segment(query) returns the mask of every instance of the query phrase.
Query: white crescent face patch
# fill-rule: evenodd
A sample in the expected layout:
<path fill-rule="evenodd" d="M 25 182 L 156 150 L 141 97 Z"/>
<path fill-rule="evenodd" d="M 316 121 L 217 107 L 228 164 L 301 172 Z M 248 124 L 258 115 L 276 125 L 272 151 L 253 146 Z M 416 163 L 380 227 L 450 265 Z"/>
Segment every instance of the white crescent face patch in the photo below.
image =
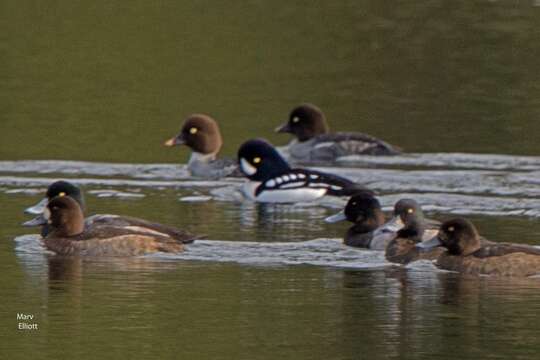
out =
<path fill-rule="evenodd" d="M 257 168 L 256 168 L 249 163 L 248 161 L 243 158 L 241 158 L 240 161 L 240 165 L 242 169 L 243 172 L 249 176 L 254 175 L 256 172 L 257 174 Z"/>

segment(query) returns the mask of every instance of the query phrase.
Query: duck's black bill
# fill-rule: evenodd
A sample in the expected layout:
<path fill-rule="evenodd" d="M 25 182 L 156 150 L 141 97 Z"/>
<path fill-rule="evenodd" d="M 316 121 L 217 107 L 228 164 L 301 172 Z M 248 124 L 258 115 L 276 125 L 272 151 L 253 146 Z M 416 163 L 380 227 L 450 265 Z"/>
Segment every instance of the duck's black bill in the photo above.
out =
<path fill-rule="evenodd" d="M 436 236 L 431 239 L 417 244 L 415 246 L 423 250 L 428 250 L 432 249 L 436 247 L 442 246 L 442 242 L 438 236 Z"/>
<path fill-rule="evenodd" d="M 169 147 L 176 146 L 180 145 L 185 144 L 185 140 L 182 134 L 179 134 L 179 135 L 170 139 L 165 141 L 163 145 Z"/>
<path fill-rule="evenodd" d="M 277 127 L 275 130 L 275 132 L 280 133 L 291 133 L 291 129 L 289 125 L 289 123 L 286 123 L 282 125 Z"/>
<path fill-rule="evenodd" d="M 46 225 L 48 221 L 47 220 L 43 214 L 39 214 L 38 216 L 31 220 L 27 221 L 22 224 L 23 226 L 30 227 Z"/>

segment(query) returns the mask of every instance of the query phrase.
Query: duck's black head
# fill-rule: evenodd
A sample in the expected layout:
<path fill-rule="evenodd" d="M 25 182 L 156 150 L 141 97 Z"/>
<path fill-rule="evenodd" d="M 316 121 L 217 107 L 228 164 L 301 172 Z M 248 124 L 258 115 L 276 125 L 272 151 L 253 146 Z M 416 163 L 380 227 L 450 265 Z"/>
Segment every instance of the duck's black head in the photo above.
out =
<path fill-rule="evenodd" d="M 364 192 L 360 192 L 350 198 L 343 211 L 336 214 L 325 219 L 326 222 L 331 223 L 347 220 L 355 224 L 355 229 L 367 232 L 376 229 L 384 223 L 384 215 L 379 202 L 369 190 Z"/>
<path fill-rule="evenodd" d="M 217 154 L 221 148 L 223 142 L 218 124 L 214 119 L 207 115 L 203 114 L 192 114 L 185 120 L 180 132 L 178 135 L 166 141 L 164 145 L 170 147 L 183 144 L 191 148 L 195 152 L 203 154 Z"/>
<path fill-rule="evenodd" d="M 84 231 L 84 214 L 78 202 L 69 196 L 57 196 L 49 201 L 42 214 L 40 214 L 34 219 L 26 223 L 27 226 L 47 226 L 48 230 L 48 236 L 61 237 L 68 237 L 78 235 Z"/>
<path fill-rule="evenodd" d="M 291 133 L 301 142 L 306 141 L 318 135 L 329 133 L 329 128 L 323 113 L 319 108 L 311 104 L 302 104 L 291 111 L 288 122 L 281 126 L 276 128 L 276 132 L 283 133 Z"/>
<path fill-rule="evenodd" d="M 344 210 L 345 215 L 348 221 L 358 223 L 367 220 L 375 220 L 381 224 L 384 222 L 384 216 L 379 201 L 375 198 L 371 192 L 365 191 L 367 192 L 362 192 L 350 198 Z"/>
<path fill-rule="evenodd" d="M 445 222 L 442 224 L 437 237 L 440 243 L 440 246 L 447 248 L 449 254 L 454 255 L 463 255 L 465 256 L 471 254 L 480 248 L 481 244 L 478 233 L 474 225 L 468 220 L 461 218 L 456 218 Z"/>
<path fill-rule="evenodd" d="M 35 205 L 26 209 L 24 213 L 35 215 L 40 214 L 44 211 L 45 207 L 50 200 L 56 197 L 62 197 L 67 196 L 72 198 L 79 203 L 80 207 L 84 210 L 85 206 L 84 196 L 80 188 L 73 184 L 67 181 L 61 180 L 53 183 L 48 187 L 45 198 Z"/>
<path fill-rule="evenodd" d="M 255 140 L 250 140 L 241 145 L 238 151 L 238 159 L 239 167 L 244 175 L 251 180 L 258 181 L 264 181 L 273 177 L 278 176 L 290 170 L 290 166 L 288 164 L 272 145 L 265 140 L 261 139 L 253 139 Z"/>

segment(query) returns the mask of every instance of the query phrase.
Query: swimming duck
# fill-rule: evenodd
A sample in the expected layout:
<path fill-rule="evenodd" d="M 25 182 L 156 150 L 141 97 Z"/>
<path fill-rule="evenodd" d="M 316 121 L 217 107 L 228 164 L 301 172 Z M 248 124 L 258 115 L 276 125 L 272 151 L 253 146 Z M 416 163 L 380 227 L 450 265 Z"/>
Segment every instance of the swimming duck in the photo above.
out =
<path fill-rule="evenodd" d="M 351 197 L 343 210 L 336 214 L 325 219 L 326 223 L 334 223 L 345 220 L 351 221 L 354 225 L 349 228 L 344 238 L 344 244 L 349 246 L 381 250 L 385 249 L 387 244 L 390 240 L 388 234 L 381 232 L 380 236 L 374 236 L 374 231 L 385 223 L 385 219 L 379 201 L 369 192 L 361 192 Z"/>
<path fill-rule="evenodd" d="M 511 243 L 505 243 L 483 242 L 479 235 L 477 230 L 471 222 L 461 217 L 443 222 L 437 235 L 431 240 L 416 246 L 420 249 L 431 251 L 431 249 L 438 247 L 446 248 L 446 252 L 440 255 L 435 262 L 439 268 L 463 273 L 476 275 L 521 276 L 528 276 L 540 274 L 540 249 L 527 245 Z"/>
<path fill-rule="evenodd" d="M 92 256 L 135 256 L 158 252 L 180 252 L 184 250 L 184 244 L 195 240 L 196 236 L 184 232 L 183 238 L 173 237 L 166 234 L 140 227 L 121 227 L 94 223 L 90 226 L 85 225 L 83 212 L 78 202 L 69 196 L 58 196 L 49 201 L 44 210 L 33 222 L 35 226 L 48 224 L 49 231 L 44 240 L 45 247 L 59 255 Z"/>
<path fill-rule="evenodd" d="M 331 133 L 327 124 L 325 116 L 321 109 L 311 104 L 302 104 L 292 110 L 286 123 L 276 128 L 276 132 L 281 133 L 289 133 L 294 135 L 295 139 L 287 146 L 286 151 L 290 157 L 290 160 L 303 163 L 333 163 L 337 158 L 352 155 L 396 155 L 401 153 L 400 149 L 381 140 L 366 134 L 355 132 L 343 132 Z"/>
<path fill-rule="evenodd" d="M 148 232 L 153 232 L 165 234 L 174 238 L 181 240 L 185 238 L 186 233 L 173 227 L 151 222 L 145 220 L 127 216 L 122 216 L 107 214 L 99 214 L 85 218 L 85 227 L 100 226 L 108 226 L 132 228 L 138 228 Z M 45 198 L 35 205 L 26 209 L 24 213 L 34 215 L 39 215 L 43 213 L 47 205 L 53 198 L 60 197 L 69 197 L 75 200 L 79 204 L 84 214 L 85 206 L 84 195 L 79 187 L 67 181 L 61 180 L 53 183 L 48 187 Z M 42 237 L 46 237 L 49 231 L 49 227 L 46 223 L 42 225 L 41 233 Z M 23 224 L 25 226 L 36 226 L 33 219 Z"/>
<path fill-rule="evenodd" d="M 386 247 L 385 254 L 386 259 L 391 262 L 403 264 L 422 259 L 427 260 L 434 260 L 445 250 L 439 249 L 434 249 L 430 251 L 421 251 L 416 245 L 421 242 L 430 239 L 437 233 L 437 229 L 429 229 L 421 207 L 414 199 L 401 199 L 394 205 L 394 218 L 377 230 L 376 229 L 375 234 L 388 232 L 394 236 L 388 243 Z M 431 220 L 432 225 L 435 222 Z"/>
<path fill-rule="evenodd" d="M 218 154 L 222 146 L 223 142 L 219 127 L 216 121 L 208 115 L 202 114 L 193 114 L 186 119 L 178 135 L 166 141 L 164 145 L 170 147 L 180 145 L 185 145 L 192 149 L 192 153 L 187 166 L 192 176 L 214 179 L 230 176 L 242 176 L 237 170 L 236 162 L 232 159 L 226 158 L 218 158 Z"/>
<path fill-rule="evenodd" d="M 250 199 L 261 202 L 288 203 L 308 201 L 313 201 L 325 195 L 340 196 L 349 196 L 360 191 L 368 191 L 364 187 L 345 178 L 332 174 L 299 168 L 291 168 L 289 165 L 271 144 L 261 138 L 244 142 L 238 152 L 239 168 L 249 180 L 243 187 L 244 195 Z"/>
<path fill-rule="evenodd" d="M 335 215 L 326 218 L 325 221 L 329 223 L 333 223 L 344 220 L 347 220 L 355 224 L 347 231 L 344 239 L 344 243 L 349 246 L 367 248 L 377 250 L 382 250 L 386 249 L 388 244 L 397 237 L 398 231 L 404 227 L 407 219 L 413 219 L 421 224 L 423 227 L 427 225 L 428 229 L 422 239 L 431 239 L 437 230 L 431 228 L 434 222 L 438 226 L 438 222 L 424 219 L 422 210 L 419 204 L 415 201 L 411 199 L 402 199 L 395 204 L 394 209 L 394 215 L 393 219 L 386 223 L 379 201 L 374 197 L 372 193 L 360 193 L 350 198 L 344 210 Z"/>

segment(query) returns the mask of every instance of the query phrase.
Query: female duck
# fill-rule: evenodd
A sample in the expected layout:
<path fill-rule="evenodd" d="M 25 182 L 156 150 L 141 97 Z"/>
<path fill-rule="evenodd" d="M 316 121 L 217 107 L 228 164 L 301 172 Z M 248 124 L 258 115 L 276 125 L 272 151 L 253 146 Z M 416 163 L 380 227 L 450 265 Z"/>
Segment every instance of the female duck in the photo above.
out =
<path fill-rule="evenodd" d="M 434 260 L 444 251 L 441 249 L 435 249 L 423 252 L 416 245 L 427 239 L 431 239 L 436 230 L 432 229 L 426 229 L 427 225 L 423 212 L 419 204 L 414 199 L 402 199 L 395 204 L 394 211 L 394 218 L 375 232 L 390 232 L 393 236 L 392 240 L 388 244 L 385 251 L 385 256 L 388 261 L 401 264 L 405 264 L 419 260 Z"/>
<path fill-rule="evenodd" d="M 540 249 L 526 245 L 510 243 L 503 243 L 483 242 L 473 224 L 466 219 L 456 218 L 443 223 L 437 236 L 428 242 L 418 246 L 423 250 L 429 250 L 435 247 L 442 247 L 448 250 L 437 258 L 436 265 L 442 269 L 460 272 L 464 274 L 510 276 L 522 277 L 540 274 Z"/>
<path fill-rule="evenodd" d="M 238 151 L 238 160 L 240 169 L 249 180 L 243 187 L 244 195 L 250 199 L 261 202 L 286 203 L 313 201 L 325 195 L 340 196 L 349 196 L 361 191 L 367 191 L 364 187 L 345 178 L 332 174 L 299 168 L 291 168 L 274 147 L 265 140 L 256 139 L 245 142 Z"/>
<path fill-rule="evenodd" d="M 181 240 L 185 238 L 186 234 L 185 232 L 173 227 L 151 222 L 133 217 L 107 214 L 99 214 L 85 218 L 85 226 L 87 227 L 107 225 L 117 227 L 137 228 L 149 232 L 154 232 L 163 234 Z M 60 197 L 69 197 L 76 201 L 84 214 L 85 206 L 84 195 L 79 187 L 67 181 L 60 180 L 53 183 L 48 187 L 45 198 L 35 205 L 26 209 L 24 213 L 35 215 L 39 215 L 43 213 L 47 205 L 53 198 Z M 41 236 L 45 237 L 49 231 L 49 225 L 46 223 L 42 225 Z M 24 223 L 25 226 L 32 226 L 41 225 L 35 223 L 35 219 Z"/>
<path fill-rule="evenodd" d="M 357 132 L 346 132 L 330 133 L 324 114 L 319 108 L 311 104 L 302 104 L 292 110 L 289 116 L 288 122 L 276 128 L 276 132 L 281 133 L 289 133 L 293 134 L 295 138 L 285 149 L 288 153 L 291 161 L 306 163 L 331 163 L 335 162 L 337 158 L 350 155 L 396 155 L 401 153 L 400 149 L 372 136 Z"/>
<path fill-rule="evenodd" d="M 193 114 L 186 119 L 179 134 L 165 142 L 164 145 L 170 147 L 180 145 L 185 145 L 192 149 L 192 153 L 187 166 L 191 174 L 197 177 L 215 179 L 230 176 L 242 176 L 237 170 L 237 165 L 233 159 L 223 158 L 219 159 L 218 154 L 222 146 L 223 142 L 219 127 L 216 121 L 208 115 L 202 114 Z"/>
<path fill-rule="evenodd" d="M 120 227 L 108 225 L 99 225 L 85 226 L 84 216 L 79 203 L 72 198 L 67 196 L 53 198 L 47 205 L 43 213 L 34 220 L 35 225 L 49 224 L 49 231 L 44 240 L 46 248 L 60 255 L 91 256 L 135 256 L 158 252 L 180 252 L 184 250 L 184 244 L 194 241 L 196 237 L 190 234 L 185 233 L 182 239 L 174 238 L 166 234 L 135 227 Z"/>

